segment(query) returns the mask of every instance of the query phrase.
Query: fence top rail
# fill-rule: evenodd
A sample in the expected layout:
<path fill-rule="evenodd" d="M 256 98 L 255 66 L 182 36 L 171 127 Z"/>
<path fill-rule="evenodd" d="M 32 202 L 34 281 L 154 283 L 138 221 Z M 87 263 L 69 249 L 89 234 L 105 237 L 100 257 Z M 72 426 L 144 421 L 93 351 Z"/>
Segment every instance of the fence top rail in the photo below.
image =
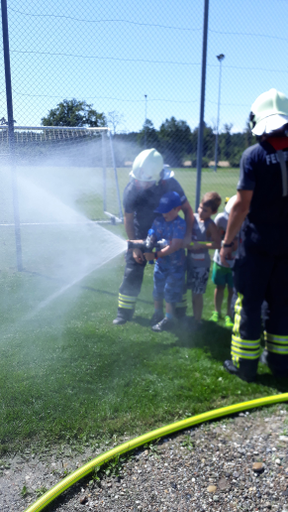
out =
<path fill-rule="evenodd" d="M 83 127 L 74 127 L 52 126 L 41 126 L 43 127 L 35 126 L 14 126 L 14 130 L 42 130 L 40 131 L 49 130 L 55 130 L 74 131 L 79 130 L 88 131 L 109 131 L 111 130 L 107 127 L 87 127 L 89 128 Z M 9 129 L 7 125 L 0 125 L 0 129 L 3 130 L 7 130 Z"/>

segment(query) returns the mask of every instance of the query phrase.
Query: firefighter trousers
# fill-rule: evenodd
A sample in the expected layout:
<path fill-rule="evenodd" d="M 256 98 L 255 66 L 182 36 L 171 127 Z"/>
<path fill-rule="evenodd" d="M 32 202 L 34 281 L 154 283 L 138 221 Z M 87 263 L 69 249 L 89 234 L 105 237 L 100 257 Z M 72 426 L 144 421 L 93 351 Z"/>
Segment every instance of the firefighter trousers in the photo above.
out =
<path fill-rule="evenodd" d="M 268 352 L 267 363 L 274 375 L 281 377 L 288 376 L 288 259 L 287 254 L 283 255 L 272 254 L 256 247 L 248 249 L 246 257 L 236 260 L 234 268 L 234 282 L 237 295 L 234 311 L 234 325 L 232 334 L 231 357 L 234 364 L 238 369 L 239 373 L 245 377 L 252 378 L 256 376 L 260 352 L 260 339 L 264 329 L 265 346 Z M 267 301 L 267 309 L 264 319 L 261 311 L 263 301 Z"/>
<path fill-rule="evenodd" d="M 118 304 L 118 315 L 126 320 L 131 320 L 135 310 L 136 302 L 138 296 L 141 290 L 144 275 L 144 271 L 147 263 L 146 261 L 141 264 L 137 263 L 133 257 L 132 251 L 127 251 L 125 258 L 126 260 L 126 264 L 122 283 L 119 289 Z M 187 297 L 184 289 L 183 292 L 182 301 L 176 304 L 176 316 L 180 318 L 185 315 L 187 307 Z"/>

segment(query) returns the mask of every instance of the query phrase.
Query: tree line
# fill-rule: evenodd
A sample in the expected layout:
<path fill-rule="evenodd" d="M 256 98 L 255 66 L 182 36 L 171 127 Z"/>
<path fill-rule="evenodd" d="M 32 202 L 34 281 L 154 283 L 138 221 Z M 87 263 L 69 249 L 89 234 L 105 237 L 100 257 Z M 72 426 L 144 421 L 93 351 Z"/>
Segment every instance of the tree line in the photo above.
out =
<path fill-rule="evenodd" d="M 123 117 L 116 112 L 111 112 L 108 116 L 93 109 L 93 105 L 75 99 L 69 100 L 65 99 L 54 108 L 50 110 L 47 116 L 41 119 L 41 125 L 48 126 L 103 127 L 109 125 L 112 129 L 114 139 L 115 155 L 118 167 L 124 165 L 125 161 L 131 161 L 141 149 L 154 147 L 162 154 L 166 163 L 174 167 L 182 167 L 185 161 L 191 161 L 192 167 L 196 167 L 198 138 L 198 126 L 192 130 L 186 121 L 178 120 L 173 116 L 163 122 L 158 130 L 154 126 L 152 121 L 147 118 L 140 132 L 117 133 L 117 126 Z M 248 122 L 245 131 L 237 133 L 232 133 L 233 124 L 225 124 L 224 129 L 218 136 L 218 161 L 228 161 L 231 167 L 238 167 L 242 153 L 249 146 L 255 142 L 255 137 L 251 134 Z M 215 155 L 215 130 L 205 123 L 203 138 L 203 167 L 208 166 L 209 161 L 214 161 Z"/>

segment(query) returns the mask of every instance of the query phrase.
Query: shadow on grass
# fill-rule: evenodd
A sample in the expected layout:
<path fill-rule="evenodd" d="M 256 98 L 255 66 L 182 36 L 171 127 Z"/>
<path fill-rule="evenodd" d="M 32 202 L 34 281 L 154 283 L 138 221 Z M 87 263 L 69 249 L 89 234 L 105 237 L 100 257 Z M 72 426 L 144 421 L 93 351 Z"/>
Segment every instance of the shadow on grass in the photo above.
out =
<path fill-rule="evenodd" d="M 284 393 L 288 391 L 288 377 L 286 378 L 279 378 L 275 377 L 270 373 L 266 372 L 266 373 L 257 374 L 256 381 L 257 384 L 260 384 L 266 386 L 275 388 L 279 391 Z"/>
<path fill-rule="evenodd" d="M 150 328 L 151 330 L 151 326 L 150 319 L 135 315 L 132 319 L 132 323 L 135 323 L 141 326 L 146 328 Z M 149 302 L 147 301 L 143 301 L 147 303 Z"/>
<path fill-rule="evenodd" d="M 121 351 L 126 362 L 133 358 L 134 363 L 138 360 L 147 358 L 147 352 L 150 359 L 154 360 L 166 352 L 174 348 L 202 349 L 208 358 L 218 361 L 222 365 L 225 360 L 230 359 L 231 339 L 231 330 L 218 324 L 203 320 L 203 324 L 199 330 L 193 330 L 193 321 L 190 316 L 187 322 L 183 322 L 182 327 L 180 324 L 172 333 L 152 333 L 150 323 L 150 319 L 139 316 L 135 316 L 129 324 L 137 324 L 140 328 L 139 332 L 141 332 L 143 326 L 143 336 L 145 339 L 145 347 L 141 344 L 136 344 L 133 349 L 133 357 L 130 346 L 125 347 L 121 345 Z M 270 388 L 275 389 L 280 392 L 288 392 L 288 378 L 280 379 L 273 376 L 267 369 L 265 373 L 261 373 L 265 367 L 260 364 L 258 376 L 255 383 Z M 147 336 L 147 328 L 153 337 Z M 231 379 L 238 379 L 237 377 L 231 376 Z"/>
<path fill-rule="evenodd" d="M 203 320 L 203 326 L 197 331 L 190 330 L 190 332 L 184 329 L 175 333 L 176 337 L 175 346 L 191 348 L 201 348 L 212 358 L 222 363 L 231 357 L 230 351 L 231 345 L 231 330 L 211 322 Z M 288 392 L 288 378 L 277 378 L 267 371 L 264 373 L 258 373 L 255 382 L 261 385 L 276 389 L 281 392 Z"/>
<path fill-rule="evenodd" d="M 176 340 L 175 345 L 183 347 L 191 348 L 195 347 L 204 349 L 209 352 L 214 359 L 221 361 L 230 357 L 231 331 L 226 328 L 211 322 L 203 320 L 203 324 L 199 330 L 193 330 L 193 323 L 189 322 L 188 328 L 178 328 L 175 332 Z"/>

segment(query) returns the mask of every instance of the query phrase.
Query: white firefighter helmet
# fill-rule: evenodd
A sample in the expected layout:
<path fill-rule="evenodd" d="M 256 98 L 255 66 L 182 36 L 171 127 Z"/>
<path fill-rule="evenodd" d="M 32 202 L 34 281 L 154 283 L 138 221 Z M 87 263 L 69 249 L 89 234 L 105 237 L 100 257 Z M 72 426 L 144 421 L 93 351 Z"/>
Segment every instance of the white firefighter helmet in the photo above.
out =
<path fill-rule="evenodd" d="M 142 151 L 138 154 L 133 163 L 131 173 L 130 171 L 130 176 L 139 181 L 147 182 L 160 181 L 160 174 L 163 168 L 163 159 L 160 153 L 153 148 Z"/>
<path fill-rule="evenodd" d="M 228 200 L 225 206 L 224 211 L 227 217 L 228 217 L 235 202 L 237 197 L 237 195 L 234 195 Z"/>
<path fill-rule="evenodd" d="M 261 94 L 252 105 L 249 120 L 252 133 L 259 136 L 265 134 L 270 134 L 276 130 L 281 129 L 284 125 L 288 124 L 288 98 L 282 93 L 273 88 L 268 91 Z"/>

